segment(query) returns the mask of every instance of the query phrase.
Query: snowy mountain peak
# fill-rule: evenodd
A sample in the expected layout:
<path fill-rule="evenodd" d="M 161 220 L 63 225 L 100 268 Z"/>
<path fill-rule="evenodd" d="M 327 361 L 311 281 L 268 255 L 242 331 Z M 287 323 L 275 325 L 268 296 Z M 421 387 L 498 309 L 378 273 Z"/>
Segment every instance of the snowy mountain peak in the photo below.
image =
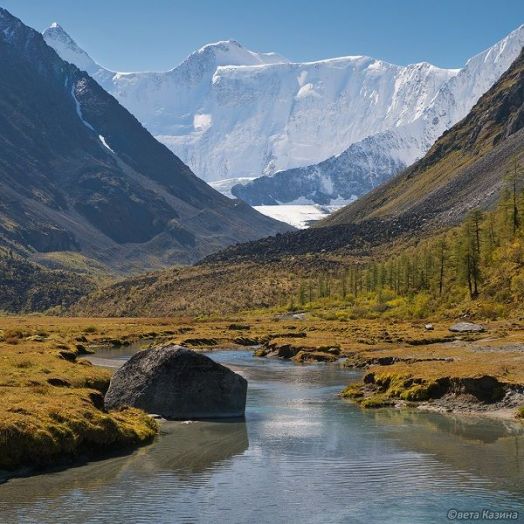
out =
<path fill-rule="evenodd" d="M 235 48 L 245 48 L 237 40 L 231 39 L 223 40 L 206 44 L 196 51 L 196 53 L 203 53 L 209 49 L 220 49 L 227 50 L 232 47 Z"/>
<path fill-rule="evenodd" d="M 46 43 L 50 46 L 54 48 L 61 58 L 66 61 L 72 63 L 81 69 L 93 75 L 101 68 L 83 49 L 81 49 L 78 45 L 62 27 L 57 22 L 53 22 L 48 28 L 44 30 L 42 34 Z"/>
<path fill-rule="evenodd" d="M 500 76 L 518 55 L 524 43 L 523 25 L 487 50 L 470 59 L 462 69 L 442 69 L 425 61 L 401 67 L 369 56 L 348 56 L 311 62 L 293 63 L 277 54 L 250 51 L 235 40 L 226 40 L 208 44 L 193 52 L 178 66 L 166 72 L 112 73 L 100 67 L 94 74 L 86 53 L 73 54 L 71 41 L 65 48 L 61 40 L 45 39 L 60 56 L 86 70 L 141 121 L 143 125 L 193 169 L 195 173 L 208 182 L 241 177 L 254 177 L 317 164 L 370 137 L 377 138 L 351 150 L 358 158 L 363 171 L 378 159 L 384 167 L 408 165 L 421 156 L 444 131 L 466 115 L 476 101 Z M 392 158 L 379 152 L 379 145 L 391 152 Z"/>
<path fill-rule="evenodd" d="M 50 26 L 43 31 L 43 35 L 45 40 L 50 40 L 59 41 L 68 46 L 84 54 L 84 52 L 63 28 L 63 27 L 56 22 L 53 22 Z"/>
<path fill-rule="evenodd" d="M 54 22 L 49 26 L 48 30 L 56 30 L 62 32 L 69 38 L 70 38 L 60 25 L 56 22 Z"/>
<path fill-rule="evenodd" d="M 185 62 L 190 62 L 195 60 L 212 59 L 214 67 L 225 66 L 234 66 L 259 65 L 281 63 L 288 63 L 289 61 L 276 53 L 271 52 L 267 53 L 255 52 L 248 49 L 243 46 L 238 41 L 230 39 L 207 44 L 202 47 L 190 55 Z"/>

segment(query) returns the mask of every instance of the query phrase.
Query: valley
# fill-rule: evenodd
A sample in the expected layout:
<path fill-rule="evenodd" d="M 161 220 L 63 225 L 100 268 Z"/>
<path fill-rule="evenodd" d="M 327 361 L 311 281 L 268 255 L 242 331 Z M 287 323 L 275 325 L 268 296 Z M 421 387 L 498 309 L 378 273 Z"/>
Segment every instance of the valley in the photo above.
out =
<path fill-rule="evenodd" d="M 483 40 L 485 49 L 452 69 L 423 61 L 402 66 L 361 54 L 309 61 L 289 59 L 278 53 L 252 51 L 232 38 L 201 46 L 174 68 L 156 72 L 118 72 L 100 65 L 56 22 L 41 33 L 0 6 L 0 399 L 0 514 L 7 522 L 104 521 L 212 522 L 441 522 L 452 508 L 484 507 L 522 516 L 524 412 L 524 25 Z M 142 60 L 149 46 L 136 38 Z M 143 5 L 138 10 L 144 17 L 154 10 Z"/>

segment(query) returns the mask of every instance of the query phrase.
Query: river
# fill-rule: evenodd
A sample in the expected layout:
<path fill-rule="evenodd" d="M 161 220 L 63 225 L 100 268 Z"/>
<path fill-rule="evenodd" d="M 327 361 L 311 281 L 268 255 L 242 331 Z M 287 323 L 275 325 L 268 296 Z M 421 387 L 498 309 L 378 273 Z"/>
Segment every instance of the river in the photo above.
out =
<path fill-rule="evenodd" d="M 164 422 L 157 441 L 131 454 L 88 463 L 81 466 L 10 481 L 0 486 L 0 523 L 160 523 L 183 522 L 224 523 L 437 523 L 447 522 L 448 511 L 516 511 L 524 521 L 524 426 L 478 417 L 463 417 L 389 409 L 366 411 L 338 398 L 336 394 L 359 374 L 335 365 L 298 366 L 288 362 L 255 358 L 246 351 L 222 351 L 210 353 L 212 358 L 242 374 L 249 382 L 246 422 Z M 113 366 L 129 356 L 129 349 L 99 353 L 99 361 Z"/>

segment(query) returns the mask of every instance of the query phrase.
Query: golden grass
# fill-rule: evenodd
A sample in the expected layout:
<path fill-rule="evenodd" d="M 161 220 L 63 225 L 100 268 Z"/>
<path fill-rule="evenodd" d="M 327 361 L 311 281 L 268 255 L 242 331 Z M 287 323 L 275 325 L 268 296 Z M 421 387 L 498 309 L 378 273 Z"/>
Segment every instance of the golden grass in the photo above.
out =
<path fill-rule="evenodd" d="M 89 388 L 74 388 L 47 386 L 22 386 L 18 387 L 0 387 L 2 406 L 0 410 L 0 468 L 10 469 L 25 465 L 37 466 L 49 464 L 78 454 L 83 451 L 107 450 L 117 447 L 126 447 L 147 442 L 157 433 L 156 424 L 153 419 L 138 410 L 130 409 L 119 412 L 107 413 L 101 408 L 103 401 L 102 394 Z"/>
<path fill-rule="evenodd" d="M 297 319 L 287 312 L 264 310 L 204 319 L 187 317 L 165 318 L 63 318 L 39 316 L 2 317 L 0 323 L 0 468 L 14 468 L 25 464 L 34 465 L 50 464 L 81 452 L 134 445 L 150 440 L 157 431 L 156 424 L 147 416 L 137 410 L 106 413 L 103 408 L 103 394 L 108 386 L 111 372 L 82 361 L 81 356 L 89 348 L 114 346 L 141 341 L 145 343 L 183 344 L 192 349 L 250 347 L 255 344 L 275 348 L 288 345 L 292 350 L 287 358 L 296 357 L 294 362 L 333 361 L 337 357 L 345 357 L 349 365 L 366 366 L 366 374 L 373 374 L 375 382 L 386 385 L 371 395 L 363 393 L 362 384 L 352 385 L 345 393 L 368 407 L 390 405 L 395 399 L 424 400 L 431 384 L 446 377 L 458 379 L 491 376 L 505 384 L 524 384 L 524 325 L 507 321 L 488 322 L 488 331 L 479 335 L 463 335 L 459 341 L 452 340 L 448 320 L 433 320 L 434 331 L 425 331 L 423 320 L 411 322 L 392 319 L 338 320 L 320 318 L 312 311 Z M 390 365 L 378 365 L 379 359 L 395 359 Z"/>
<path fill-rule="evenodd" d="M 87 321 L 74 322 L 48 317 L 7 317 L 0 320 L 0 450 L 0 469 L 13 469 L 24 465 L 39 466 L 55 463 L 74 456 L 81 452 L 90 452 L 137 445 L 151 440 L 157 432 L 157 425 L 149 416 L 135 409 L 107 413 L 103 407 L 103 395 L 109 384 L 110 372 L 77 358 L 86 350 L 79 340 L 86 338 L 82 333 Z M 150 328 L 146 321 L 138 331 L 142 334 Z M 123 333 L 119 325 L 110 334 Z M 104 334 L 108 328 L 100 328 Z"/>

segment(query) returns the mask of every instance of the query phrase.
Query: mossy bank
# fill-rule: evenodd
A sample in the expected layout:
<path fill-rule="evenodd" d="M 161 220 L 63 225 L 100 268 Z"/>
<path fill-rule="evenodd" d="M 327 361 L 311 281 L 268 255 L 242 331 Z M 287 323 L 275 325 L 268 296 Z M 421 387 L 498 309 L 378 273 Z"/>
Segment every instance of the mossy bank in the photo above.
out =
<path fill-rule="evenodd" d="M 106 412 L 102 399 L 110 381 L 110 371 L 90 364 L 84 357 L 97 348 L 117 347 L 138 343 L 145 347 L 178 344 L 195 350 L 249 348 L 257 356 L 291 359 L 296 365 L 322 363 L 362 369 L 362 380 L 350 385 L 343 394 L 366 408 L 407 404 L 432 407 L 447 411 L 469 411 L 489 413 L 504 409 L 513 417 L 523 417 L 524 395 L 524 323 L 504 321 L 488 321 L 483 333 L 463 334 L 450 333 L 448 320 L 434 320 L 430 331 L 425 326 L 426 321 L 401 321 L 393 319 L 326 319 L 322 311 L 288 312 L 281 310 L 266 310 L 213 318 L 65 318 L 38 316 L 0 317 L 0 470 L 14 470 L 23 466 L 40 467 L 67 462 L 82 456 L 98 456 L 109 451 L 126 450 L 151 441 L 158 432 L 157 424 L 143 412 L 132 410 Z"/>
<path fill-rule="evenodd" d="M 157 423 L 143 412 L 133 409 L 108 412 L 104 409 L 103 396 L 108 387 L 111 375 L 108 370 L 96 367 L 81 358 L 88 351 L 84 332 L 96 329 L 80 322 L 73 324 L 47 319 L 43 321 L 37 317 L 28 317 L 27 321 L 15 318 L 5 318 L 0 320 L 0 396 L 2 400 L 0 407 L 0 470 L 12 473 L 0 474 L 0 478 L 11 475 L 16 470 L 23 468 L 37 469 L 45 466 L 70 463 L 82 457 L 94 457 L 104 453 L 126 450 L 152 441 L 158 430 Z"/>

